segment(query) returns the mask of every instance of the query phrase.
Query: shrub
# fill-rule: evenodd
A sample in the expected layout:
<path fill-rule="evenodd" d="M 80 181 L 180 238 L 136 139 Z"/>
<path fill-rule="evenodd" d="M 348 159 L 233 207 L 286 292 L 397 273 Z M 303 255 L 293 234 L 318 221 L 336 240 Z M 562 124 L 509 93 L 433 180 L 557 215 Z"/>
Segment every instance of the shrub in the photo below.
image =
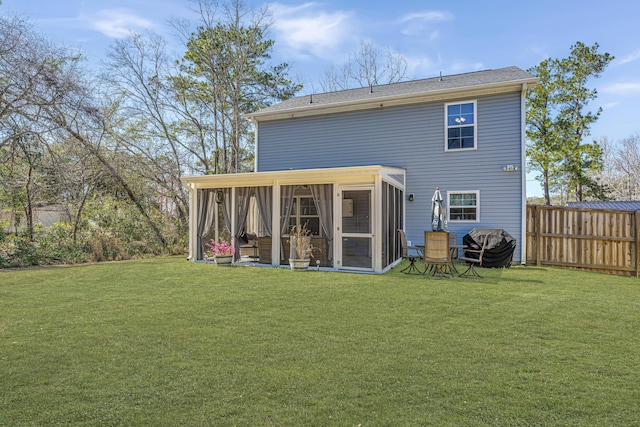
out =
<path fill-rule="evenodd" d="M 72 224 L 59 222 L 54 224 L 44 231 L 38 234 L 38 239 L 39 251 L 45 259 L 45 262 L 49 264 L 62 263 L 79 263 L 86 262 L 90 260 L 86 245 L 81 241 L 73 242 L 73 228 Z"/>
<path fill-rule="evenodd" d="M 184 254 L 187 249 L 188 236 L 186 228 L 175 219 L 167 218 L 158 212 L 151 215 L 153 222 L 159 226 L 167 243 L 167 248 L 161 245 L 153 231 L 135 207 L 123 201 L 106 197 L 88 202 L 74 242 L 73 233 L 73 225 L 69 223 L 57 223 L 48 228 L 35 229 L 33 241 L 25 236 L 12 234 L 8 235 L 0 233 L 0 268 L 35 265 L 69 263 L 81 263 L 91 261 L 102 261 L 121 260 L 152 255 L 171 254 Z"/>
<path fill-rule="evenodd" d="M 118 238 L 108 231 L 98 228 L 94 228 L 88 233 L 87 238 L 88 250 L 91 256 L 91 259 L 95 261 L 106 261 L 121 260 L 130 258 L 124 250 L 124 246 L 119 238 Z"/>
<path fill-rule="evenodd" d="M 40 252 L 37 243 L 30 240 L 27 236 L 9 235 L 4 239 L 5 241 L 4 248 L 0 256 L 3 260 L 2 265 L 8 267 L 21 267 L 25 266 L 45 264 L 44 258 Z"/>

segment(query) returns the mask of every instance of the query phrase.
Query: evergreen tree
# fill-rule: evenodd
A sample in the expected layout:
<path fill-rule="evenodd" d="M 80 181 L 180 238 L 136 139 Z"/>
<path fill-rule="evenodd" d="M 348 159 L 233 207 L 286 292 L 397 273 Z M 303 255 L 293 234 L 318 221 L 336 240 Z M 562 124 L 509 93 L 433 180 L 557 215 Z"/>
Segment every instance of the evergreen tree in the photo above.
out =
<path fill-rule="evenodd" d="M 213 22 L 210 16 L 203 16 L 202 24 L 187 42 L 187 49 L 182 62 L 182 76 L 175 82 L 187 100 L 209 112 L 210 124 L 213 134 L 211 152 L 215 152 L 213 168 L 208 173 L 242 172 L 249 169 L 253 151 L 253 134 L 250 123 L 242 116 L 277 101 L 288 99 L 301 89 L 301 85 L 292 82 L 287 75 L 289 68 L 288 64 L 270 66 L 268 62 L 274 42 L 264 37 L 266 28 L 259 16 L 245 23 L 242 18 L 247 15 L 240 2 L 236 0 L 227 5 L 228 15 L 224 22 Z"/>
<path fill-rule="evenodd" d="M 598 53 L 599 44 L 588 46 L 578 41 L 571 49 L 570 55 L 563 59 L 547 59 L 529 71 L 540 77 L 540 82 L 527 98 L 527 118 L 529 123 L 527 128 L 529 168 L 541 173 L 538 179 L 542 182 L 545 193 L 545 203 L 550 205 L 550 187 L 564 188 L 575 200 L 582 201 L 584 197 L 603 198 L 605 193 L 594 177 L 602 168 L 603 151 L 596 141 L 588 143 L 583 140 L 589 135 L 591 125 L 598 119 L 602 109 L 592 112 L 587 110 L 588 104 L 597 97 L 597 90 L 588 88 L 587 84 L 593 78 L 598 78 L 613 58 L 609 53 Z"/>

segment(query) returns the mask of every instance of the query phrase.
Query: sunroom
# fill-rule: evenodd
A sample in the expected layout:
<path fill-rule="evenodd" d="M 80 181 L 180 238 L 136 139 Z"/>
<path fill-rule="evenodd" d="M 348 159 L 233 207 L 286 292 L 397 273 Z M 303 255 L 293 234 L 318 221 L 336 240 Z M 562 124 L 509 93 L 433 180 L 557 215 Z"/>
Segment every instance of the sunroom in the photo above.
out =
<path fill-rule="evenodd" d="M 245 261 L 247 255 L 255 265 L 286 266 L 289 256 L 288 237 L 292 226 L 306 225 L 312 234 L 313 254 L 312 266 L 325 269 L 382 273 L 401 258 L 397 230 L 404 227 L 405 169 L 377 165 L 371 166 L 275 171 L 182 177 L 183 182 L 190 194 L 189 259 L 199 263 L 207 259 L 204 244 L 210 240 L 229 240 L 236 249 L 236 262 Z M 252 241 L 252 253 L 242 253 L 248 241 Z"/>

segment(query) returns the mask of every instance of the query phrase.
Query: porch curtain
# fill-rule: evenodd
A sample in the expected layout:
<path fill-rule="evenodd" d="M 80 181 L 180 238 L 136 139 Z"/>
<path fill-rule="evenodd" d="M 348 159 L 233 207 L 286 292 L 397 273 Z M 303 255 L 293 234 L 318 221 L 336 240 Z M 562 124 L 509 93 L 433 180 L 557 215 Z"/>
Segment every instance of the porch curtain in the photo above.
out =
<path fill-rule="evenodd" d="M 231 227 L 231 214 L 232 208 L 231 201 L 232 189 L 230 188 L 222 189 L 223 195 L 223 204 L 222 202 L 223 210 L 223 215 L 225 223 L 227 229 L 230 233 L 232 232 Z"/>
<path fill-rule="evenodd" d="M 239 248 L 239 236 L 241 235 L 244 228 L 249 206 L 250 198 L 253 187 L 240 187 L 236 189 L 236 204 L 237 208 L 236 215 L 235 232 L 233 236 L 233 244 L 235 248 Z M 236 259 L 240 259 L 240 253 L 237 249 L 235 257 Z"/>
<path fill-rule="evenodd" d="M 198 191 L 198 219 L 197 240 L 198 238 L 196 260 L 200 260 L 204 259 L 204 248 L 203 239 L 209 232 L 214 219 L 215 191 L 214 189 L 203 189 Z"/>
<path fill-rule="evenodd" d="M 333 244 L 333 184 L 319 184 L 317 185 L 310 185 L 309 187 L 311 191 L 314 203 L 319 216 L 320 225 L 322 228 L 323 233 L 327 240 L 327 258 L 332 260 Z"/>
<path fill-rule="evenodd" d="M 273 211 L 272 200 L 273 188 L 264 186 L 262 187 L 255 187 L 255 194 L 259 212 L 262 220 L 265 236 L 270 237 L 272 236 L 272 223 Z"/>
<path fill-rule="evenodd" d="M 295 186 L 281 186 L 281 224 L 280 237 L 289 232 L 288 226 L 291 213 L 291 209 L 294 195 L 295 191 Z M 281 238 L 281 260 L 286 258 L 283 257 L 287 256 L 288 258 L 288 254 L 284 254 L 284 246 Z"/>

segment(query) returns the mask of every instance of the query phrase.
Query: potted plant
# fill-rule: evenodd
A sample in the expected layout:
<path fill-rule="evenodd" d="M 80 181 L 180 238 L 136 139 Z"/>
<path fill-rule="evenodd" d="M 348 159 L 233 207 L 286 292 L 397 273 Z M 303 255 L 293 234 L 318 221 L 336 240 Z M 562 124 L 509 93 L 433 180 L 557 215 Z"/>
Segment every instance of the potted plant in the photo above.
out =
<path fill-rule="evenodd" d="M 221 265 L 228 265 L 232 263 L 235 252 L 236 254 L 236 250 L 227 240 L 223 240 L 218 243 L 212 238 L 209 243 L 205 243 L 204 246 L 210 249 L 214 258 L 216 264 Z"/>
<path fill-rule="evenodd" d="M 289 262 L 291 270 L 306 270 L 308 267 L 310 262 L 310 258 L 313 258 L 313 247 L 311 243 L 311 232 L 307 227 L 306 223 L 302 226 L 293 226 L 290 235 L 290 255 Z"/>

